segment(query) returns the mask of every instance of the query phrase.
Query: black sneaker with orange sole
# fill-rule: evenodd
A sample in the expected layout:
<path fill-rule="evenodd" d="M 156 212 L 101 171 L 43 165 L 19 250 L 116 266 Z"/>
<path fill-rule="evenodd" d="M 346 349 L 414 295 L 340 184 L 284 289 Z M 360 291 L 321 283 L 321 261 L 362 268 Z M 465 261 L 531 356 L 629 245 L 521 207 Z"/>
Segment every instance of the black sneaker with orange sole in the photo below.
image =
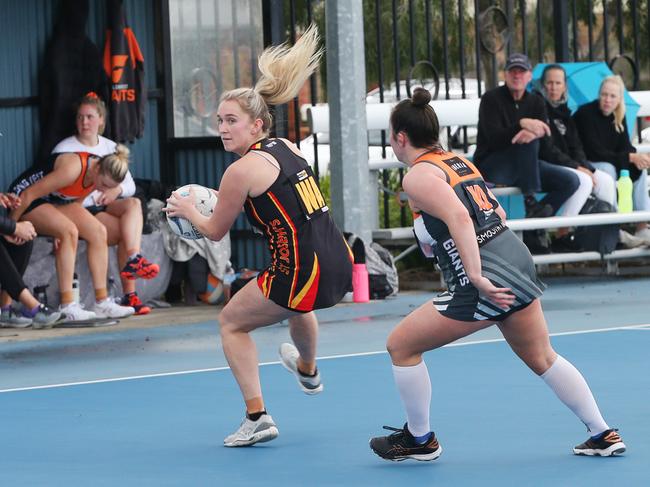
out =
<path fill-rule="evenodd" d="M 379 456 L 384 459 L 394 461 L 402 461 L 407 459 L 411 459 L 421 461 L 431 461 L 436 459 L 442 454 L 442 449 L 432 431 L 430 439 L 426 443 L 422 444 L 417 443 L 405 424 L 402 429 L 387 426 L 383 426 L 384 429 L 395 432 L 387 436 L 377 437 L 370 439 L 370 448 Z"/>
<path fill-rule="evenodd" d="M 573 452 L 577 455 L 596 456 L 613 456 L 623 454 L 626 450 L 626 446 L 623 442 L 621 437 L 618 433 L 618 429 L 609 429 L 595 437 L 592 437 L 583 443 L 573 448 Z"/>
<path fill-rule="evenodd" d="M 138 254 L 137 256 L 127 261 L 126 264 L 120 273 L 121 277 L 126 279 L 133 280 L 138 278 L 149 279 L 155 278 L 159 272 L 159 266 L 156 264 L 149 261 L 143 256 Z"/>
<path fill-rule="evenodd" d="M 120 304 L 123 306 L 129 306 L 135 309 L 135 315 L 143 315 L 147 314 L 151 312 L 151 308 L 147 306 L 143 303 L 139 297 L 136 292 L 125 294 L 121 299 Z"/>

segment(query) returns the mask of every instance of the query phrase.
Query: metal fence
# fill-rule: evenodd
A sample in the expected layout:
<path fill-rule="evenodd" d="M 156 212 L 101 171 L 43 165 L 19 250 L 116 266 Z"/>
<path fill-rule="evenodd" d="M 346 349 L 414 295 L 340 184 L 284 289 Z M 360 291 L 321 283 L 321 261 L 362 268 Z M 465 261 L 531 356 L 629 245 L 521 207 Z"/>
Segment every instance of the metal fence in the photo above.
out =
<path fill-rule="evenodd" d="M 423 85 L 429 88 L 436 98 L 478 98 L 485 90 L 498 85 L 505 60 L 511 52 L 525 52 L 532 61 L 541 63 L 556 62 L 604 61 L 625 80 L 628 89 L 637 90 L 650 88 L 650 0 L 501 0 L 363 0 L 368 102 L 388 102 L 409 96 L 412 86 Z M 313 21 L 321 27 L 320 31 L 324 35 L 325 0 L 279 0 L 285 11 L 270 15 L 269 30 L 276 36 L 270 40 L 280 40 L 286 31 L 292 40 L 297 36 L 297 26 L 303 26 Z M 392 195 L 399 190 L 402 174 L 400 170 L 384 170 L 381 175 L 381 187 L 385 188 L 380 207 L 383 226 L 405 226 L 409 217 L 404 208 L 397 206 Z M 294 117 L 287 117 L 285 112 L 279 111 L 278 133 L 287 135 L 299 143 L 302 139 L 299 124 L 287 125 L 289 118 L 299 119 L 299 103 L 293 103 Z M 312 79 L 307 103 L 326 102 L 325 72 L 321 72 Z M 455 133 L 447 132 L 447 142 L 466 150 L 469 141 L 467 128 L 462 127 Z M 318 139 L 315 135 L 308 148 L 318 175 L 322 165 L 319 159 Z M 369 142 L 386 149 L 387 134 L 377 134 L 376 140 Z"/>

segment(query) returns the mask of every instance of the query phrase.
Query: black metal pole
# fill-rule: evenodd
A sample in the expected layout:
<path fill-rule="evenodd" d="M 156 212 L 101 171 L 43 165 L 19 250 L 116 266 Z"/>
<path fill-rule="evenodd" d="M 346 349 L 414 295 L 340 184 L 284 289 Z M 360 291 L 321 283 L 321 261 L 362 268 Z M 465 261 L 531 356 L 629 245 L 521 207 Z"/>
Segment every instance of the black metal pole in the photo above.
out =
<path fill-rule="evenodd" d="M 482 95 L 481 84 L 481 52 L 480 37 L 479 14 L 479 4 L 478 0 L 474 0 L 474 9 L 475 17 L 474 21 L 475 33 L 476 68 L 477 88 L 477 93 L 479 97 Z"/>
<path fill-rule="evenodd" d="M 578 41 L 577 36 L 578 38 L 577 27 L 578 22 L 577 15 L 577 9 L 576 0 L 572 0 L 572 24 L 573 46 L 573 61 L 576 62 L 578 61 Z"/>
<path fill-rule="evenodd" d="M 541 1 L 538 1 L 536 8 L 536 22 L 537 42 L 538 62 L 541 63 L 544 61 L 543 42 L 542 17 Z"/>
<path fill-rule="evenodd" d="M 284 34 L 285 25 L 284 24 L 284 4 L 283 0 L 269 0 L 262 2 L 263 16 L 264 44 L 266 46 L 279 44 L 285 41 Z M 273 135 L 279 137 L 287 137 L 288 133 L 288 113 L 286 105 L 275 107 Z"/>
<path fill-rule="evenodd" d="M 381 13 L 381 0 L 375 0 L 376 34 L 378 70 L 379 97 L 380 103 L 384 103 L 384 76 L 383 53 L 382 36 Z M 382 196 L 383 218 L 384 229 L 390 227 L 389 212 L 390 210 L 388 196 L 384 191 Z M 389 171 L 385 169 L 381 171 L 382 183 L 384 188 L 389 186 Z M 386 131 L 381 130 L 382 157 L 386 158 Z"/>
<path fill-rule="evenodd" d="M 609 63 L 609 38 L 608 40 L 609 34 L 609 24 L 607 10 L 607 0 L 602 0 L 603 16 L 603 36 L 604 52 L 604 56 L 605 62 Z"/>
<path fill-rule="evenodd" d="M 553 0 L 553 17 L 555 34 L 554 38 L 555 50 L 555 58 L 556 62 L 565 62 L 569 61 L 568 22 L 568 3 L 564 0 Z"/>
<path fill-rule="evenodd" d="M 522 36 L 522 52 L 528 56 L 527 28 L 526 7 L 526 0 L 520 0 L 519 5 L 522 22 L 521 26 Z"/>

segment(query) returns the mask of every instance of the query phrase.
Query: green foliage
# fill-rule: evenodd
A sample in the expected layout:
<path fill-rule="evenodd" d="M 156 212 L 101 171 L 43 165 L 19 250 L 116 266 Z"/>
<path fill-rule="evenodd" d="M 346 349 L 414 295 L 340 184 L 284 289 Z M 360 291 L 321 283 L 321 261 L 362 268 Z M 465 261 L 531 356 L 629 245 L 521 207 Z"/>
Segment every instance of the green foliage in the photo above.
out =
<path fill-rule="evenodd" d="M 399 193 L 402 192 L 400 171 L 396 169 L 390 170 L 384 170 L 379 176 L 379 186 L 381 190 L 378 193 L 379 223 L 380 227 L 384 227 L 385 216 L 386 212 L 384 202 L 387 201 L 388 205 L 388 224 L 387 228 L 405 226 L 410 226 L 412 223 L 412 216 L 408 205 L 398 202 Z M 387 181 L 384 181 L 383 174 L 387 174 Z"/>
<path fill-rule="evenodd" d="M 325 176 L 321 175 L 318 183 L 322 194 L 325 200 L 327 205 L 331 207 L 331 177 L 328 172 Z"/>

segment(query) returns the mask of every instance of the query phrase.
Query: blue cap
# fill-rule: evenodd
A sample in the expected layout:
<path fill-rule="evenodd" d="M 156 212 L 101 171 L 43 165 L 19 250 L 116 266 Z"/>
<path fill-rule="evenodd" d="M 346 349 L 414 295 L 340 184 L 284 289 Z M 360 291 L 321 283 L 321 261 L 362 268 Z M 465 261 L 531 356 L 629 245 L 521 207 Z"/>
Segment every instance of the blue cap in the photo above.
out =
<path fill-rule="evenodd" d="M 621 169 L 620 172 L 620 177 L 629 177 L 630 175 L 630 174 L 629 170 L 625 169 Z"/>
<path fill-rule="evenodd" d="M 520 53 L 512 53 L 508 58 L 505 65 L 505 70 L 507 71 L 515 67 L 523 69 L 528 71 L 532 70 L 532 66 L 530 62 L 528 57 L 524 54 Z"/>

